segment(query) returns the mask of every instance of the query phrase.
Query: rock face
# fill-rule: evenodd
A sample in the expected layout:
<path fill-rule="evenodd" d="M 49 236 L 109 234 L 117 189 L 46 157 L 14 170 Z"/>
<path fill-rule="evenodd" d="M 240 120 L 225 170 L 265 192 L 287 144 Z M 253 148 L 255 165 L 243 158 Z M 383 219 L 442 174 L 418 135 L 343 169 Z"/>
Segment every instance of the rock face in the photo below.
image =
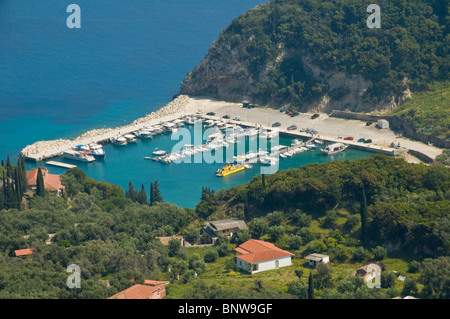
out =
<path fill-rule="evenodd" d="M 305 51 L 285 51 L 282 44 L 279 44 L 279 52 L 276 59 L 261 67 L 260 73 L 256 76 L 249 71 L 250 61 L 249 57 L 242 55 L 242 47 L 234 47 L 220 36 L 212 44 L 207 55 L 186 77 L 181 84 L 181 94 L 196 96 L 208 96 L 234 102 L 248 101 L 259 104 L 266 104 L 270 106 L 291 106 L 288 101 L 270 100 L 261 100 L 259 85 L 266 85 L 271 79 L 266 75 L 277 64 L 288 58 L 300 59 L 307 74 L 319 82 L 326 83 L 328 90 L 324 92 L 321 97 L 315 100 L 306 102 L 299 107 L 303 111 L 313 111 L 330 112 L 334 109 L 361 112 L 392 110 L 411 93 L 407 90 L 400 95 L 386 96 L 384 100 L 376 104 L 371 104 L 364 101 L 363 97 L 371 82 L 357 74 L 347 74 L 343 72 L 331 72 L 322 70 L 319 66 L 313 64 L 311 57 Z M 253 41 L 250 37 L 247 41 Z"/>
<path fill-rule="evenodd" d="M 194 69 L 193 71 L 189 73 L 181 84 L 181 94 L 197 96 L 209 96 L 237 102 L 257 94 L 258 92 L 256 88 L 257 80 L 253 79 L 248 69 L 248 64 L 242 57 L 238 49 L 232 49 L 230 43 L 219 37 L 211 46 L 207 55 Z"/>

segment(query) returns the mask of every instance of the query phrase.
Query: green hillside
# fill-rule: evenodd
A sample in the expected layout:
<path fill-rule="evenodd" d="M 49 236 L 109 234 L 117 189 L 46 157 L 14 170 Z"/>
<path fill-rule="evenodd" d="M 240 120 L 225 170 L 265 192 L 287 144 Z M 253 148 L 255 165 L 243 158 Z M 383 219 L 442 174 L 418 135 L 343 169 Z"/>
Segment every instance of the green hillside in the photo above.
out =
<path fill-rule="evenodd" d="M 443 139 L 450 139 L 450 81 L 445 82 L 440 82 L 430 85 L 428 90 L 417 92 L 414 95 L 398 108 L 393 111 L 390 115 L 396 115 L 406 122 L 418 132 L 428 135 L 436 136 Z"/>

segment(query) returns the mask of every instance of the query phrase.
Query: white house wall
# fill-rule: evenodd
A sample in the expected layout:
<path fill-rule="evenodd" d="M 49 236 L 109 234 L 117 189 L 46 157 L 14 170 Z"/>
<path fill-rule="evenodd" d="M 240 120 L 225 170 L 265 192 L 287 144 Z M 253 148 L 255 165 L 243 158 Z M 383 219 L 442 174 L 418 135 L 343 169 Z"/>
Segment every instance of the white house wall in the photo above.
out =
<path fill-rule="evenodd" d="M 241 269 L 252 273 L 256 273 L 273 269 L 276 269 L 276 262 L 278 259 L 278 266 L 279 268 L 292 265 L 291 264 L 291 256 L 286 256 L 288 257 L 284 257 L 277 259 L 256 263 L 254 263 L 258 265 L 258 270 L 250 270 L 252 269 L 252 265 L 238 258 L 236 258 L 236 265 Z"/>

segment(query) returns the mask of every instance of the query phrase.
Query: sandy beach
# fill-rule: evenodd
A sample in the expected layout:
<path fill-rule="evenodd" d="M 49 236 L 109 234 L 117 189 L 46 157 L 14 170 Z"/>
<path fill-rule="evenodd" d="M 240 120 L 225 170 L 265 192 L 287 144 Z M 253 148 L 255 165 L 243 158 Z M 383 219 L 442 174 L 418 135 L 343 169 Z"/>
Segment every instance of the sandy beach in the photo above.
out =
<path fill-rule="evenodd" d="M 297 126 L 296 132 L 303 128 L 312 128 L 319 132 L 317 137 L 336 139 L 350 136 L 357 140 L 361 138 L 372 139 L 374 145 L 384 148 L 389 148 L 392 140 L 398 140 L 402 148 L 418 151 L 434 159 L 437 155 L 441 154 L 442 149 L 399 136 L 389 129 L 377 129 L 374 124 L 368 126 L 362 121 L 334 118 L 322 113 L 317 119 L 311 119 L 312 113 L 302 113 L 295 117 L 291 117 L 284 113 L 277 110 L 266 108 L 243 108 L 241 103 L 220 101 L 206 97 L 189 97 L 185 95 L 180 95 L 166 105 L 144 117 L 138 119 L 129 125 L 112 128 L 91 130 L 71 140 L 64 140 L 40 141 L 26 147 L 22 151 L 22 155 L 39 161 L 61 153 L 77 144 L 88 144 L 106 140 L 119 134 L 123 134 L 135 131 L 145 127 L 176 119 L 184 116 L 198 113 L 202 115 L 211 112 L 215 113 L 214 118 L 221 118 L 225 115 L 229 115 L 232 121 L 234 117 L 240 117 L 240 122 L 247 125 L 271 127 L 273 123 L 278 122 L 282 124 L 277 128 L 282 131 L 293 125 Z M 410 162 L 416 163 L 421 161 L 409 154 L 405 154 L 405 159 Z"/>

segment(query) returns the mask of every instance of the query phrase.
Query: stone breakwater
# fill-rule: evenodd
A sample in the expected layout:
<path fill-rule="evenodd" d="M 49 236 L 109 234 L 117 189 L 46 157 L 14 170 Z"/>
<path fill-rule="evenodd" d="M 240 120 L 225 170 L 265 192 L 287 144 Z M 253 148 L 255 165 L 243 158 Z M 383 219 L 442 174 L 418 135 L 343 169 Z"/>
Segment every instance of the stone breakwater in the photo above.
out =
<path fill-rule="evenodd" d="M 186 95 L 179 95 L 167 104 L 159 109 L 143 117 L 136 120 L 130 124 L 114 128 L 98 129 L 91 130 L 77 137 L 72 140 L 64 139 L 45 141 L 39 141 L 25 147 L 21 152 L 21 156 L 29 157 L 39 160 L 57 155 L 70 148 L 75 144 L 85 144 L 99 142 L 115 135 L 133 131 L 141 128 L 146 125 L 156 124 L 155 120 L 166 118 L 177 114 L 181 116 L 186 110 L 186 106 L 190 103 L 190 98 Z"/>

